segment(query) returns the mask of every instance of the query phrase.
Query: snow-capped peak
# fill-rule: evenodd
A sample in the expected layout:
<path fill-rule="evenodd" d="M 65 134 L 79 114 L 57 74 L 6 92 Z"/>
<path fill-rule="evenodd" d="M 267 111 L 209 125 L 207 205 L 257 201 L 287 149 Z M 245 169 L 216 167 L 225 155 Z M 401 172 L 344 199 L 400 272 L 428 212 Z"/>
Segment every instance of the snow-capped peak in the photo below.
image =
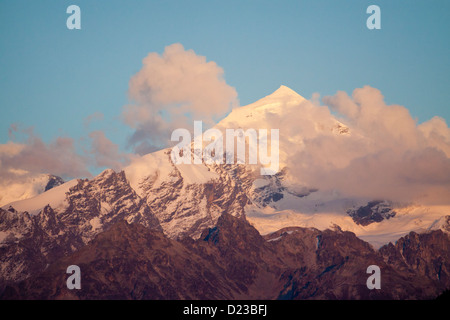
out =
<path fill-rule="evenodd" d="M 271 94 L 264 97 L 248 105 L 234 109 L 231 113 L 216 126 L 218 128 L 225 128 L 234 127 L 237 125 L 244 128 L 248 125 L 258 128 L 266 127 L 267 123 L 266 118 L 267 113 L 276 114 L 280 114 L 288 108 L 297 106 L 306 100 L 306 99 L 291 89 L 283 85 L 281 85 L 278 89 Z"/>
<path fill-rule="evenodd" d="M 270 109 L 273 113 L 273 109 L 277 109 L 284 105 L 298 104 L 306 100 L 306 99 L 293 90 L 283 85 L 281 85 L 278 89 L 271 94 L 264 97 L 258 100 L 257 101 L 239 109 L 243 110 L 248 109 Z"/>
<path fill-rule="evenodd" d="M 271 94 L 260 100 L 267 99 L 280 100 L 288 98 L 289 99 L 302 100 L 306 99 L 300 95 L 296 92 L 288 87 L 283 85 L 281 85 L 278 89 Z"/>

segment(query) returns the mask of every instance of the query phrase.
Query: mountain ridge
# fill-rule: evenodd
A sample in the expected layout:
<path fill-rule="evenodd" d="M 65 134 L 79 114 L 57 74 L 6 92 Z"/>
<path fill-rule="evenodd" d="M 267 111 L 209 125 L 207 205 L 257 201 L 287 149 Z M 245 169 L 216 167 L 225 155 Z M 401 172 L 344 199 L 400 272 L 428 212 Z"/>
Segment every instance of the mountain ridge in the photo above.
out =
<path fill-rule="evenodd" d="M 440 270 L 425 268 L 434 264 L 433 260 L 428 261 L 419 269 L 415 269 L 414 259 L 427 251 L 414 249 L 410 261 L 402 267 L 390 265 L 389 258 L 393 254 L 373 250 L 370 245 L 357 238 L 354 234 L 337 229 L 321 231 L 316 229 L 298 228 L 292 229 L 275 242 L 266 240 L 244 219 L 225 214 L 219 218 L 216 226 L 205 230 L 197 241 L 192 239 L 171 240 L 158 230 L 150 230 L 137 223 L 128 224 L 125 220 L 119 221 L 108 230 L 99 234 L 86 246 L 74 253 L 55 262 L 42 273 L 27 280 L 6 287 L 0 297 L 6 299 L 205 299 L 358 299 L 433 299 L 450 286 L 448 259 Z M 382 290 L 369 290 L 366 286 L 366 267 L 371 264 L 378 264 L 382 271 Z M 68 265 L 80 265 L 82 290 L 67 290 L 65 282 L 67 275 L 65 271 Z M 421 243 L 436 250 L 449 248 L 450 238 L 440 231 L 433 231 Z M 409 250 L 415 248 L 415 243 L 405 246 Z M 438 271 L 441 275 L 439 279 L 435 279 Z"/>

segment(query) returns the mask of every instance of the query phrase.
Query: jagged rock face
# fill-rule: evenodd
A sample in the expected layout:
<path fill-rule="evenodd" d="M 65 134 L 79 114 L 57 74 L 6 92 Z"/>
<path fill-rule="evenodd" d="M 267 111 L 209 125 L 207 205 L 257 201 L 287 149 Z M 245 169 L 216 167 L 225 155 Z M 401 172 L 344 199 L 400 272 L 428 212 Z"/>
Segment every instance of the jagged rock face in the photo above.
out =
<path fill-rule="evenodd" d="M 313 229 L 298 228 L 291 230 L 290 234 L 283 235 L 282 240 L 273 241 L 277 246 L 277 251 L 284 251 L 289 253 L 290 259 L 298 261 L 297 267 L 285 272 L 282 276 L 286 281 L 284 289 L 280 292 L 279 299 L 400 299 L 427 299 L 436 297 L 446 286 L 426 277 L 419 276 L 415 279 L 416 273 L 403 273 L 394 266 L 385 262 L 380 252 L 376 251 L 367 243 L 358 238 L 352 232 L 343 232 L 339 229 L 320 231 Z M 369 290 L 366 285 L 366 281 L 369 275 L 365 273 L 369 265 L 378 265 L 381 270 L 381 290 Z M 293 250 L 293 248 L 305 248 L 299 251 Z"/>
<path fill-rule="evenodd" d="M 51 207 L 46 206 L 38 216 L 31 216 L 26 212 L 18 212 L 12 209 L 8 210 L 0 209 L 0 229 L 8 235 L 2 243 L 0 247 L 0 261 L 2 281 L 17 281 L 38 273 L 45 269 L 52 261 L 70 253 L 84 245 L 80 238 L 70 232 L 65 232 L 63 223 L 56 218 L 56 214 Z"/>
<path fill-rule="evenodd" d="M 64 222 L 66 226 L 72 227 L 84 234 L 84 242 L 86 243 L 92 239 L 98 232 L 106 229 L 114 223 L 125 219 L 129 222 L 137 222 L 146 227 L 153 227 L 160 228 L 158 221 L 145 203 L 135 192 L 130 186 L 127 181 L 124 172 L 116 173 L 112 170 L 107 170 L 92 180 L 79 180 L 78 184 L 72 188 L 67 196 L 68 208 L 60 214 L 60 219 Z"/>
<path fill-rule="evenodd" d="M 353 218 L 353 219 L 358 225 L 366 226 L 372 223 L 376 222 L 380 222 L 385 219 L 388 219 L 395 216 L 396 212 L 392 209 L 392 205 L 387 201 L 374 200 L 376 201 L 370 201 L 366 206 L 362 206 L 357 209 L 351 209 L 346 212 Z"/>
<path fill-rule="evenodd" d="M 280 200 L 284 197 L 283 192 L 286 188 L 282 184 L 282 180 L 279 178 L 282 177 L 282 172 L 272 176 L 262 177 L 258 177 L 258 179 L 254 179 L 249 192 L 252 202 L 263 207 L 265 207 L 271 203 L 276 202 Z"/>
<path fill-rule="evenodd" d="M 178 167 L 171 162 L 169 151 L 166 155 L 167 160 L 166 165 L 170 167 L 170 173 L 164 177 L 160 177 L 158 171 L 142 179 L 140 184 L 141 196 L 157 217 L 166 235 L 175 239 L 182 238 L 186 236 L 198 238 L 204 229 L 213 226 L 224 212 L 239 217 L 244 216 L 244 208 L 249 200 L 245 191 L 245 184 L 252 183 L 247 180 L 249 175 L 244 166 L 231 165 L 219 166 L 207 166 L 207 170 L 217 173 L 216 178 L 203 183 L 189 183 L 183 176 Z M 159 179 L 163 182 L 155 183 Z"/>
<path fill-rule="evenodd" d="M 448 234 L 440 230 L 436 230 L 429 232 L 420 234 L 412 232 L 398 240 L 395 245 L 391 243 L 380 248 L 380 253 L 384 256 L 385 260 L 403 272 L 408 272 L 421 275 L 422 276 L 437 281 L 446 288 L 450 288 L 450 243 Z"/>
<path fill-rule="evenodd" d="M 49 190 L 55 187 L 63 184 L 64 182 L 64 181 L 61 177 L 53 175 L 49 175 L 49 179 L 47 184 L 46 185 L 44 189 L 44 192 Z"/>
<path fill-rule="evenodd" d="M 353 234 L 339 229 L 322 231 L 298 227 L 288 228 L 263 237 L 244 219 L 225 214 L 219 218 L 215 227 L 205 230 L 199 239 L 186 238 L 181 240 L 168 239 L 163 233 L 150 230 L 137 223 L 118 222 L 107 231 L 99 234 L 86 246 L 69 256 L 56 261 L 41 274 L 14 285 L 8 286 L 1 295 L 2 299 L 309 299 L 422 299 L 437 297 L 446 286 L 444 279 L 432 279 L 432 275 L 422 271 L 435 265 L 432 259 L 421 258 L 421 251 L 412 250 L 409 254 L 411 261 L 422 259 L 420 268 L 404 270 L 395 263 L 391 263 L 383 250 L 377 251 Z M 448 248 L 449 236 L 439 231 L 429 232 L 426 239 L 416 238 L 426 246 L 436 246 L 436 250 Z M 381 268 L 381 290 L 369 290 L 366 286 L 366 268 L 373 263 Z M 66 289 L 66 268 L 70 265 L 78 265 L 81 270 L 81 290 Z"/>
<path fill-rule="evenodd" d="M 117 222 L 125 219 L 130 222 L 137 222 L 150 229 L 162 230 L 157 220 L 151 211 L 128 184 L 123 172 L 118 173 L 108 170 L 91 181 L 85 180 L 79 180 L 77 185 L 71 188 L 66 195 L 67 206 L 61 209 L 55 210 L 48 205 L 36 215 L 31 215 L 26 212 L 18 212 L 12 207 L 8 210 L 0 209 L 0 231 L 5 235 L 0 245 L 0 283 L 21 280 L 40 272 L 46 268 L 50 263 L 83 247 L 98 234 Z"/>

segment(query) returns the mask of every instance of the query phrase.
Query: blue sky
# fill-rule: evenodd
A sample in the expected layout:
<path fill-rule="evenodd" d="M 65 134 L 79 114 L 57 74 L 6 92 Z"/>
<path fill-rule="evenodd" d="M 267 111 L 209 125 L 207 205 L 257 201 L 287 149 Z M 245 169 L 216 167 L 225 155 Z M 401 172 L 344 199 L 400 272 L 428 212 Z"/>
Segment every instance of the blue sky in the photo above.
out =
<path fill-rule="evenodd" d="M 450 123 L 449 99 L 450 45 L 448 14 L 450 10 L 450 0 L 403 1 L 397 0 L 375 0 L 254 1 L 250 0 L 230 1 L 147 1 L 141 0 L 119 1 L 80 0 L 62 1 L 44 1 L 0 0 L 0 144 L 9 141 L 8 130 L 11 124 L 18 124 L 23 128 L 33 127 L 35 133 L 47 142 L 61 135 L 72 137 L 82 145 L 91 130 L 103 130 L 108 138 L 126 150 L 126 141 L 133 131 L 120 120 L 123 106 L 128 102 L 127 92 L 129 79 L 141 69 L 143 58 L 151 52 L 163 53 L 165 47 L 177 42 L 216 63 L 224 69 L 226 82 L 236 89 L 241 105 L 245 105 L 273 92 L 283 83 L 308 99 L 316 91 L 322 96 L 335 94 L 340 89 L 350 94 L 354 89 L 369 85 L 382 91 L 387 103 L 405 105 L 420 123 L 438 115 Z M 76 3 L 81 9 L 81 30 L 67 30 L 66 25 L 66 7 Z M 381 30 L 368 30 L 366 9 L 371 3 L 381 7 Z M 87 125 L 85 119 L 96 112 L 105 115 Z"/>

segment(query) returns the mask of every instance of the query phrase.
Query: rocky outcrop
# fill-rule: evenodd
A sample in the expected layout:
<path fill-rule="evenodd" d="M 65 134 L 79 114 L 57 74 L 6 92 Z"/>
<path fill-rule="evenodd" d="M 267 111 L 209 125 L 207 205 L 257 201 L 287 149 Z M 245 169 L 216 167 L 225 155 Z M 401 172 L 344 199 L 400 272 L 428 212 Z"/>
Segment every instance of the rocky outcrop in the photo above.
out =
<path fill-rule="evenodd" d="M 44 192 L 49 190 L 53 188 L 63 184 L 64 182 L 64 181 L 61 177 L 53 175 L 49 175 L 49 179 L 44 189 Z"/>
<path fill-rule="evenodd" d="M 450 288 L 450 243 L 448 234 L 440 229 L 419 234 L 415 232 L 411 232 L 407 235 L 401 238 L 394 244 L 391 243 L 380 248 L 380 254 L 384 257 L 385 261 L 404 274 L 409 274 L 430 280 L 436 283 L 439 288 Z"/>
<path fill-rule="evenodd" d="M 355 223 L 360 225 L 365 226 L 375 222 L 380 222 L 384 220 L 395 216 L 396 212 L 392 208 L 392 204 L 387 201 L 374 200 L 376 201 L 370 201 L 366 206 L 362 206 L 356 209 L 350 209 L 346 212 L 351 216 Z"/>

